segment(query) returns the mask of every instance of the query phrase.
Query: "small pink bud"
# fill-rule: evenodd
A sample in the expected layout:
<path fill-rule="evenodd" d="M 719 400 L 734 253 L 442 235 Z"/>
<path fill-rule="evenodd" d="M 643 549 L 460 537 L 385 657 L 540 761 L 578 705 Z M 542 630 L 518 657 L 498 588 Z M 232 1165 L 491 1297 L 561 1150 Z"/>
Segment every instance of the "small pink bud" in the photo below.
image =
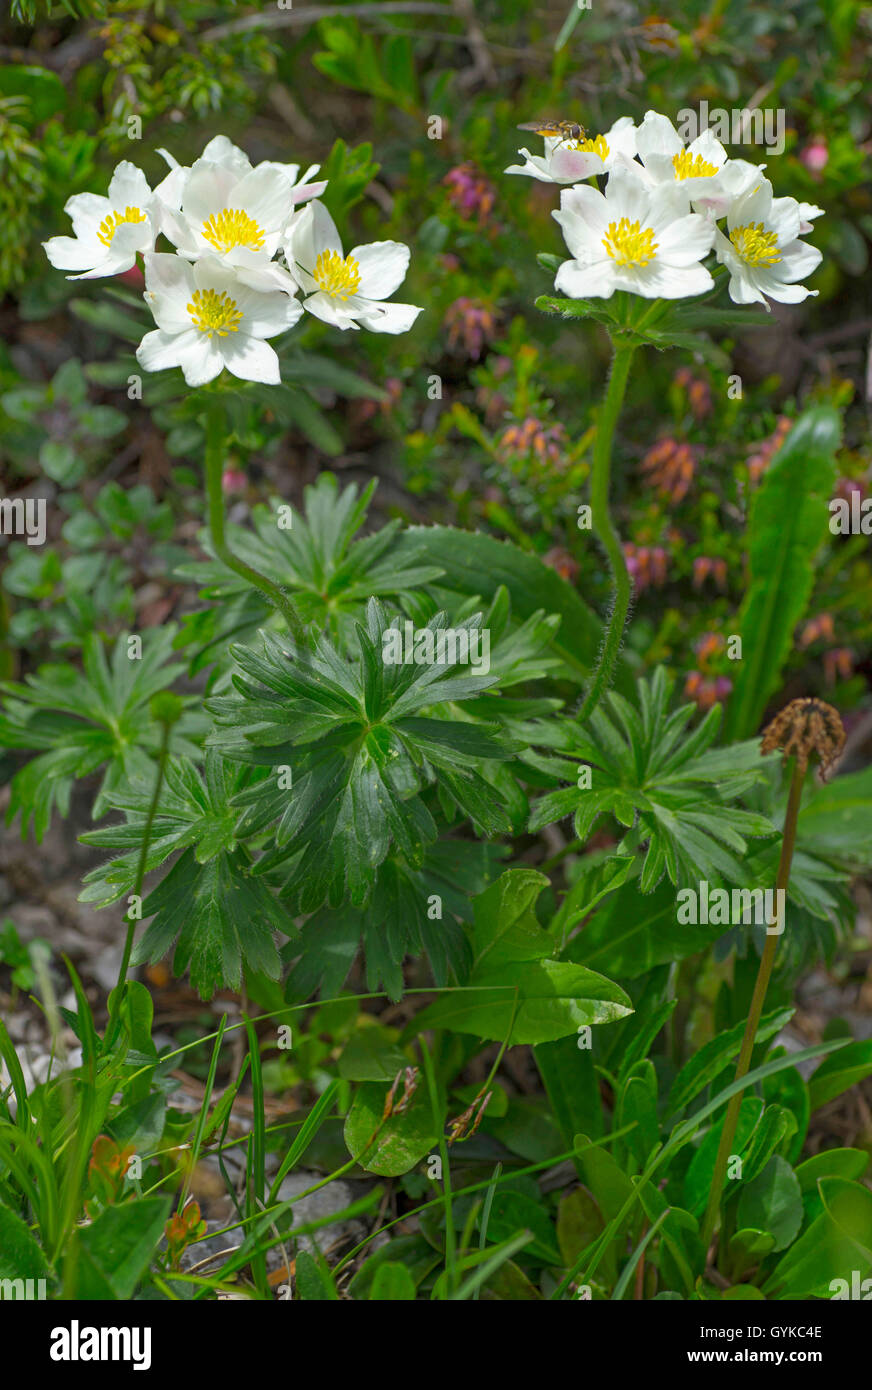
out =
<path fill-rule="evenodd" d="M 238 469 L 228 468 L 222 473 L 222 488 L 225 493 L 230 494 L 237 494 L 242 493 L 246 490 L 247 484 L 247 478 L 245 473 Z"/>
<path fill-rule="evenodd" d="M 827 145 L 821 140 L 814 140 L 804 147 L 800 152 L 799 156 L 800 160 L 811 173 L 821 173 L 827 164 L 829 156 Z"/>

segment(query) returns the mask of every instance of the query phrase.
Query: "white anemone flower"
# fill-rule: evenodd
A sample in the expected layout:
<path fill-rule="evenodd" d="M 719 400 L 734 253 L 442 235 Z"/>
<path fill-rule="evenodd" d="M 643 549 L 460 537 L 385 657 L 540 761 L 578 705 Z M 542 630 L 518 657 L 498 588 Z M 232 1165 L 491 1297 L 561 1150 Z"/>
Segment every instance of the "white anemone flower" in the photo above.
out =
<path fill-rule="evenodd" d="M 637 177 L 619 166 L 610 174 L 605 194 L 587 184 L 561 191 L 561 208 L 552 214 L 561 227 L 573 259 L 563 263 L 557 273 L 554 287 L 573 298 L 610 298 L 616 289 L 632 292 L 646 298 L 680 298 L 699 294 L 713 287 L 712 275 L 699 263 L 712 247 L 715 225 L 707 218 L 677 206 L 674 191 L 668 187 L 646 187 Z"/>
<path fill-rule="evenodd" d="M 205 147 L 200 158 L 235 171 L 240 179 L 254 168 L 247 154 L 222 134 L 212 138 Z M 280 164 L 276 165 L 285 173 L 291 186 L 291 203 L 293 207 L 322 194 L 327 186 L 327 181 L 308 182 L 321 170 L 318 164 L 311 165 L 300 175 L 300 164 Z M 172 169 L 180 169 L 183 175 L 187 175 L 191 169 L 182 167 L 171 153 L 164 149 L 157 150 Z"/>
<path fill-rule="evenodd" d="M 757 186 L 735 201 L 727 216 L 728 236 L 717 230 L 715 245 L 716 258 L 730 270 L 729 295 L 738 304 L 762 303 L 768 310 L 767 297 L 782 303 L 799 303 L 818 292 L 796 283 L 816 269 L 823 257 L 818 249 L 799 240 L 802 221 L 800 205 L 793 197 L 773 198 L 772 184 L 762 178 Z"/>
<path fill-rule="evenodd" d="M 282 332 L 298 320 L 303 310 L 299 302 L 285 294 L 257 292 L 241 281 L 231 266 L 215 257 L 204 257 L 192 264 L 180 256 L 158 253 L 145 256 L 146 300 L 159 327 L 145 335 L 136 352 L 137 361 L 147 372 L 180 366 L 188 386 L 198 387 L 212 380 L 225 368 L 238 378 L 273 384 L 280 383 L 279 358 L 265 340 Z"/>
<path fill-rule="evenodd" d="M 526 148 L 518 151 L 525 159 L 525 164 L 508 166 L 504 173 L 526 175 L 543 182 L 566 184 L 581 182 L 588 178 L 609 172 L 618 158 L 632 159 L 636 152 L 636 127 L 631 118 L 626 116 L 618 119 L 605 135 L 585 136 L 574 139 L 551 136 L 544 137 L 545 156 L 532 155 Z"/>
<path fill-rule="evenodd" d="M 285 269 L 273 260 L 293 205 L 291 184 L 284 166 L 266 161 L 246 171 L 236 156 L 243 155 L 227 142 L 226 162 L 220 163 L 201 157 L 184 175 L 180 211 L 165 213 L 163 228 L 181 256 L 192 261 L 204 256 L 216 257 L 236 272 L 238 278 L 250 288 L 264 292 L 280 289 L 293 296 L 297 287 Z"/>
<path fill-rule="evenodd" d="M 755 165 L 745 160 L 728 158 L 725 148 L 707 128 L 686 147 L 681 136 L 667 117 L 654 111 L 648 111 L 637 132 L 637 149 L 646 182 L 656 185 L 667 184 L 681 190 L 695 211 L 706 212 L 716 218 L 724 216 L 732 202 L 758 180 L 764 166 Z"/>
<path fill-rule="evenodd" d="M 48 259 L 56 269 L 80 272 L 69 275 L 67 279 L 85 279 L 119 275 L 135 266 L 137 254 L 152 251 L 168 207 L 178 206 L 180 179 L 172 171 L 152 193 L 143 172 L 127 160 L 115 167 L 106 197 L 85 192 L 68 198 L 65 208 L 73 223 L 74 237 L 57 236 L 43 243 Z"/>
<path fill-rule="evenodd" d="M 323 321 L 343 330 L 363 328 L 376 332 L 397 334 L 409 330 L 422 309 L 414 305 L 382 302 L 399 287 L 405 277 L 410 258 L 409 248 L 401 243 L 386 241 L 354 247 L 346 258 L 334 223 L 325 206 L 316 200 L 303 209 L 288 228 L 285 253 L 291 271 L 305 295 L 304 308 Z"/>

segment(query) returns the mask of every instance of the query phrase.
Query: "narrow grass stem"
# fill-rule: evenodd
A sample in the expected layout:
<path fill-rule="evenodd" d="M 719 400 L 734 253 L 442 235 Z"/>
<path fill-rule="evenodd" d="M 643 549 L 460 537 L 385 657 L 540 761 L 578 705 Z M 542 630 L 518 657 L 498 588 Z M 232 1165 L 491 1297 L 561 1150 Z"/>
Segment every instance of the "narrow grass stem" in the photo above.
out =
<path fill-rule="evenodd" d="M 206 412 L 206 451 L 205 456 L 209 530 L 216 556 L 228 567 L 259 590 L 282 615 L 295 642 L 299 645 L 304 641 L 304 626 L 292 601 L 275 583 L 233 554 L 227 542 L 225 528 L 225 507 L 222 482 L 224 464 L 226 431 L 223 414 L 216 404 L 211 402 Z"/>
<path fill-rule="evenodd" d="M 617 343 L 615 348 L 606 394 L 598 419 L 593 451 L 591 486 L 591 501 L 593 528 L 606 551 L 612 579 L 613 603 L 597 667 L 578 713 L 579 722 L 585 721 L 595 709 L 611 682 L 623 635 L 631 594 L 631 581 L 622 546 L 612 520 L 609 505 L 612 445 L 616 425 L 624 399 L 634 348 L 632 344 Z"/>
<path fill-rule="evenodd" d="M 735 1139 L 743 1093 L 740 1089 L 728 1102 L 702 1232 L 703 1245 L 708 1249 L 716 1227 L 727 1166 Z M 759 1024 L 774 963 L 779 937 L 777 933 L 767 934 L 748 1014 L 734 1080 L 738 1082 L 748 1073 Z M 776 905 L 780 902 L 779 891 L 786 893 L 795 844 L 798 814 L 806 766 L 798 760 L 794 767 L 785 817 L 780 858 L 776 880 Z"/>

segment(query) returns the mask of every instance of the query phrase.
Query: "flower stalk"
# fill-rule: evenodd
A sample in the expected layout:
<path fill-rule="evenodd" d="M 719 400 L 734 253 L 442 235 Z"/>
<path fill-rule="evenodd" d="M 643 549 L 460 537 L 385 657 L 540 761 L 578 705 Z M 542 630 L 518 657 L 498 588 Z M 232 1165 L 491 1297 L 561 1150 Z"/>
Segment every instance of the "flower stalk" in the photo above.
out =
<path fill-rule="evenodd" d="M 779 935 L 774 932 L 767 935 L 758 971 L 734 1079 L 739 1082 L 749 1071 L 754 1046 L 777 950 Z M 730 1099 L 727 1108 L 702 1230 L 703 1245 L 708 1249 L 716 1226 L 725 1176 L 737 1128 L 741 1104 L 744 1092 L 740 1091 Z M 793 771 L 784 825 L 780 859 L 776 879 L 775 902 L 782 901 L 779 892 L 786 893 L 795 844 L 800 801 L 807 764 L 798 758 Z"/>
<path fill-rule="evenodd" d="M 611 682 L 624 631 L 631 595 L 631 581 L 622 545 L 612 521 L 609 504 L 612 446 L 616 424 L 622 407 L 635 346 L 633 342 L 617 342 L 615 346 L 610 375 L 605 397 L 598 420 L 594 442 L 591 481 L 591 505 L 594 530 L 606 551 L 613 585 L 613 603 L 597 667 L 578 714 L 579 721 L 583 722 L 591 715 Z"/>
<path fill-rule="evenodd" d="M 802 787 L 810 759 L 814 754 L 824 775 L 831 769 L 844 748 L 845 733 L 838 710 L 822 701 L 809 698 L 794 700 L 778 713 L 764 731 L 760 753 L 767 754 L 781 748 L 786 759 L 795 758 L 784 824 L 780 857 L 776 880 L 776 903 L 783 902 L 787 891 L 795 844 Z M 704 1247 L 708 1249 L 716 1227 L 725 1175 L 735 1137 L 743 1091 L 730 1098 L 725 1117 L 702 1233 Z M 736 1083 L 747 1075 L 777 948 L 779 933 L 769 933 L 762 955 L 739 1056 L 735 1078 Z"/>
<path fill-rule="evenodd" d="M 305 636 L 304 626 L 291 599 L 272 581 L 232 553 L 226 539 L 225 522 L 225 505 L 222 482 L 225 459 L 226 428 L 223 413 L 215 402 L 210 402 L 206 412 L 206 445 L 205 460 L 209 531 L 215 554 L 227 567 L 258 589 L 281 614 L 295 643 L 302 644 Z"/>

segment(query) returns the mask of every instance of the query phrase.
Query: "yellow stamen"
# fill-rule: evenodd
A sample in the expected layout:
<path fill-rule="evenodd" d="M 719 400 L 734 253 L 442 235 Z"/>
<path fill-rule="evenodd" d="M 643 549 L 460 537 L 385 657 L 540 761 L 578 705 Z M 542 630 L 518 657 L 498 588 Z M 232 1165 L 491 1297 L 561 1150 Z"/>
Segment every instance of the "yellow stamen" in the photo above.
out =
<path fill-rule="evenodd" d="M 604 136 L 600 134 L 594 137 L 577 140 L 570 143 L 570 148 L 584 152 L 596 154 L 604 161 L 608 158 L 610 151 L 609 146 Z"/>
<path fill-rule="evenodd" d="M 692 156 L 689 150 L 684 150 L 673 157 L 673 165 L 676 179 L 682 181 L 690 178 L 709 177 L 718 174 L 718 167 L 705 159 L 699 154 Z"/>
<path fill-rule="evenodd" d="M 766 231 L 762 222 L 741 227 L 736 227 L 730 233 L 730 239 L 739 256 L 749 265 L 761 267 L 771 266 L 779 262 L 782 258 L 777 249 L 777 234 L 773 231 Z"/>
<path fill-rule="evenodd" d="M 196 328 L 211 338 L 215 335 L 225 337 L 229 333 L 238 331 L 243 315 L 236 303 L 226 292 L 219 293 L 213 289 L 194 291 L 191 301 L 186 308 Z"/>
<path fill-rule="evenodd" d="M 603 244 L 610 258 L 620 266 L 644 267 L 653 259 L 658 249 L 652 229 L 641 229 L 639 221 L 630 222 L 628 218 L 622 217 L 618 223 L 610 222 Z"/>
<path fill-rule="evenodd" d="M 320 291 L 334 298 L 345 300 L 358 291 L 360 283 L 359 263 L 351 256 L 344 258 L 336 251 L 322 251 L 318 256 L 314 266 L 313 275 Z"/>
<path fill-rule="evenodd" d="M 101 223 L 97 234 L 98 238 L 105 246 L 109 247 L 119 226 L 128 223 L 138 224 L 146 221 L 146 215 L 139 207 L 127 206 L 123 212 L 113 211 Z"/>
<path fill-rule="evenodd" d="M 244 247 L 251 250 L 258 251 L 264 247 L 264 231 L 244 210 L 225 209 L 217 214 L 213 214 L 203 223 L 202 235 L 218 252 L 226 252 L 238 247 Z"/>

